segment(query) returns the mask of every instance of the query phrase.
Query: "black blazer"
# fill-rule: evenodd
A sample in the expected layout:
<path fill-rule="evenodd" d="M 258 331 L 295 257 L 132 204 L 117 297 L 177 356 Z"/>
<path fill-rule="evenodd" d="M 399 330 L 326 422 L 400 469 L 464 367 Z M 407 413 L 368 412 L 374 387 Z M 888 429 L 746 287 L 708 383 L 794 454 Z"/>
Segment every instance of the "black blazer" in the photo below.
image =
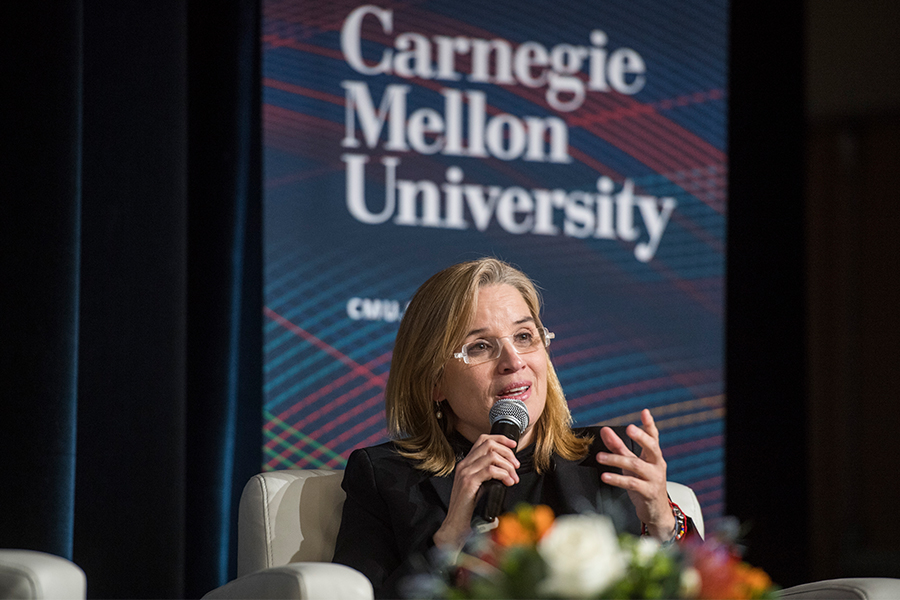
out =
<path fill-rule="evenodd" d="M 454 476 L 437 477 L 417 469 L 413 461 L 400 456 L 392 441 L 383 444 L 354 451 L 348 460 L 342 485 L 347 495 L 333 561 L 356 568 L 369 578 L 373 585 L 376 597 L 399 597 L 397 585 L 405 575 L 428 568 L 427 557 L 433 545 L 432 537 L 446 517 Z M 576 433 L 594 435 L 594 441 L 586 458 L 577 462 L 555 457 L 550 471 L 542 475 L 541 489 L 536 500 L 549 505 L 557 515 L 593 510 L 611 515 L 619 531 L 639 533 L 640 525 L 626 491 L 604 484 L 599 475 L 610 468 L 598 464 L 595 459 L 596 453 L 607 450 L 599 435 L 599 427 L 576 429 Z M 624 433 L 624 427 L 615 427 L 615 431 L 637 455 L 642 449 Z"/>

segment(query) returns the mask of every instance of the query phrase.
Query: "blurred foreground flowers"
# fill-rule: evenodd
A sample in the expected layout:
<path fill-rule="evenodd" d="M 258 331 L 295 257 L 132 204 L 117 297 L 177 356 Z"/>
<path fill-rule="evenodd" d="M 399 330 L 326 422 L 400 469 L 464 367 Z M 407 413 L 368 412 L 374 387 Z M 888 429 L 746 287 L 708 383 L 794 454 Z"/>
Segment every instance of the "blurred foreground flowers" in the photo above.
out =
<path fill-rule="evenodd" d="M 432 577 L 430 583 L 419 579 L 414 595 L 457 599 L 524 598 L 553 598 L 632 599 L 675 598 L 706 600 L 721 599 L 747 600 L 773 598 L 777 588 L 765 572 L 742 561 L 732 534 L 711 535 L 705 542 L 697 538 L 678 545 L 663 546 L 651 538 L 616 534 L 611 519 L 602 515 L 568 515 L 555 518 L 549 507 L 520 505 L 514 512 L 502 515 L 496 528 L 475 538 L 444 572 L 449 578 Z"/>

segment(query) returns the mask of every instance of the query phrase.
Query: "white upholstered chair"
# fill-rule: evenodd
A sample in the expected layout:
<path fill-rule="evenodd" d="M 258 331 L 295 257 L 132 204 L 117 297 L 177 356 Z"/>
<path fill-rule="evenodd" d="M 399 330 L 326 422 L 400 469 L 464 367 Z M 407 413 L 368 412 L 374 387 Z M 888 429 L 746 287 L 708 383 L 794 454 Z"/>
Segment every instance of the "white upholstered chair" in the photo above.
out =
<path fill-rule="evenodd" d="M 253 477 L 244 488 L 239 506 L 238 535 L 237 579 L 208 593 L 205 599 L 241 599 L 246 598 L 363 600 L 373 598 L 372 586 L 365 576 L 351 568 L 330 562 L 333 556 L 345 495 L 340 486 L 344 471 L 332 470 L 281 470 L 261 473 Z"/>
<path fill-rule="evenodd" d="M 340 486 L 344 471 L 332 470 L 281 470 L 255 475 L 244 488 L 239 510 L 238 537 L 238 578 L 204 596 L 208 600 L 253 598 L 290 599 L 367 600 L 373 597 L 372 586 L 362 574 L 348 567 L 331 563 L 345 495 Z M 798 586 L 781 591 L 781 597 L 793 600 L 810 600 L 843 598 L 865 600 L 895 600 L 900 598 L 900 580 L 875 578 L 827 580 Z M 668 488 L 670 496 L 694 522 L 700 533 L 704 534 L 703 516 L 694 492 L 686 486 L 669 481 Z"/>
<path fill-rule="evenodd" d="M 62 600 L 83 600 L 86 596 L 86 578 L 82 569 L 67 559 L 47 553 L 29 550 L 9 549 L 0 549 L 0 599 L 13 598 L 27 600 L 55 599 Z"/>

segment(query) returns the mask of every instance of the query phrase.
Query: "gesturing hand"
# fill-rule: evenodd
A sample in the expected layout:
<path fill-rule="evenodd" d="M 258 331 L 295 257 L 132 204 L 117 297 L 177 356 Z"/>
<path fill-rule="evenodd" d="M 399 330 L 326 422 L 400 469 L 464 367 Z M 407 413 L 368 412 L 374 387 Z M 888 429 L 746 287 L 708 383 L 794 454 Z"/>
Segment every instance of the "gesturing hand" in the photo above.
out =
<path fill-rule="evenodd" d="M 515 456 L 516 442 L 502 435 L 492 435 L 482 434 L 477 439 L 467 456 L 456 465 L 447 516 L 433 538 L 435 545 L 453 549 L 460 549 L 471 531 L 471 522 L 475 506 L 476 495 L 483 482 L 492 479 L 498 479 L 505 485 L 510 486 L 518 483 L 519 479 L 516 469 L 521 465 Z"/>
<path fill-rule="evenodd" d="M 638 518 L 647 525 L 650 534 L 661 540 L 671 539 L 676 527 L 676 521 L 668 501 L 666 486 L 666 465 L 659 443 L 659 432 L 649 410 L 645 409 L 641 412 L 642 428 L 631 424 L 626 429 L 626 434 L 642 448 L 639 458 L 632 452 L 612 429 L 605 427 L 601 429 L 601 437 L 609 452 L 599 452 L 595 458 L 600 464 L 620 468 L 623 474 L 607 472 L 602 473 L 602 480 L 606 483 L 626 490 L 635 507 Z"/>

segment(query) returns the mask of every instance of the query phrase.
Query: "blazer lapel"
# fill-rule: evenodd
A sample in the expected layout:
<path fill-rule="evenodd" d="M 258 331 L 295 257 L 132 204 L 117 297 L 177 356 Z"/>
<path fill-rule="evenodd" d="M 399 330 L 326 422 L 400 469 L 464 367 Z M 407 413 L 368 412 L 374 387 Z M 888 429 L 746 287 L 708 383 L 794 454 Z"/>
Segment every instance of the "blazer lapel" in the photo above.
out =
<path fill-rule="evenodd" d="M 452 490 L 453 480 L 452 476 L 441 477 L 435 476 L 431 476 L 427 481 L 435 491 L 442 504 L 445 511 L 449 508 L 449 503 Z"/>

